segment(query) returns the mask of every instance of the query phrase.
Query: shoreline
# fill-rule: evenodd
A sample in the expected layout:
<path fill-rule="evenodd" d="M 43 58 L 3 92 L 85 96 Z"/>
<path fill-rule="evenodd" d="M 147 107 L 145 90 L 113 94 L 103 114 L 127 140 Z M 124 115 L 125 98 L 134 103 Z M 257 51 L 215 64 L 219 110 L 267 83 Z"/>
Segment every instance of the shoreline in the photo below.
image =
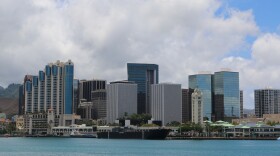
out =
<path fill-rule="evenodd" d="M 174 136 L 168 136 L 163 140 L 275 140 L 275 141 L 279 139 L 276 137 L 192 137 Z M 79 137 L 61 136 L 39 136 L 35 135 L 33 136 L 29 135 L 25 136 L 6 136 L 0 135 L 0 138 L 19 137 L 36 138 L 91 138 L 98 139 L 98 137 Z"/>

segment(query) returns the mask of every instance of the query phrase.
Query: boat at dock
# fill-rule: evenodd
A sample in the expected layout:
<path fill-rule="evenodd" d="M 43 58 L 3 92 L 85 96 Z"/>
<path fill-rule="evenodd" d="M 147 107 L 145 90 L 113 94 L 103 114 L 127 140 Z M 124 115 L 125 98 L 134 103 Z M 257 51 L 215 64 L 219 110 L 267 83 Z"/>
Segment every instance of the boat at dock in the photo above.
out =
<path fill-rule="evenodd" d="M 78 131 L 72 131 L 70 135 L 70 137 L 75 138 L 96 138 L 97 136 L 97 134 L 93 132 L 87 133 L 82 133 Z"/>

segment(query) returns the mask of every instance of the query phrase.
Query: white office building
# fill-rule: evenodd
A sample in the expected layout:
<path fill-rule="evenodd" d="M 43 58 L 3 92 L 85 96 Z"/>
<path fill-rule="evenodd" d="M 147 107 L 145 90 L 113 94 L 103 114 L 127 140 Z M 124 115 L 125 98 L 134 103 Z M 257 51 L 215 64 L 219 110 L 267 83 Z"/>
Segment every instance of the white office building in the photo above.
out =
<path fill-rule="evenodd" d="M 114 123 L 116 119 L 124 117 L 125 114 L 130 115 L 136 113 L 137 113 L 137 84 L 127 81 L 119 81 L 115 82 L 111 82 L 111 83 L 106 85 L 107 99 L 106 103 L 107 109 L 107 115 L 106 120 L 107 118 L 107 123 Z"/>
<path fill-rule="evenodd" d="M 182 104 L 182 96 L 181 85 L 179 84 L 172 84 L 163 83 L 159 84 L 155 84 L 151 85 L 151 113 L 153 120 L 158 120 L 162 121 L 162 125 L 166 125 L 168 123 L 175 121 L 181 122 L 182 120 L 182 110 L 181 112 Z"/>

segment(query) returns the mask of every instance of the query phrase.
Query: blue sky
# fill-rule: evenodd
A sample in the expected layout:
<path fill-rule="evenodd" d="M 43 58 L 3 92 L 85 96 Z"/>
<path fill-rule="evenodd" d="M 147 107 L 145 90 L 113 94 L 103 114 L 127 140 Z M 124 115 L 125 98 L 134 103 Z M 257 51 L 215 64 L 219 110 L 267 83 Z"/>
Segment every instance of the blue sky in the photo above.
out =
<path fill-rule="evenodd" d="M 236 8 L 242 11 L 252 9 L 254 14 L 255 20 L 257 24 L 260 28 L 262 32 L 279 32 L 280 20 L 280 11 L 279 9 L 280 5 L 280 1 L 278 0 L 227 0 L 226 2 L 225 0 L 225 5 L 228 5 L 229 7 Z"/>
<path fill-rule="evenodd" d="M 278 0 L 222 0 L 223 4 L 223 8 L 222 6 L 219 11 L 223 11 L 228 8 L 235 9 L 242 11 L 252 10 L 255 21 L 261 32 L 262 33 L 275 33 L 279 34 L 280 32 L 280 9 L 279 11 L 280 1 Z M 251 47 L 248 47 L 248 48 L 235 51 L 232 52 L 227 54 L 226 57 L 229 56 L 240 56 L 247 59 L 251 59 Z M 256 36 L 252 37 L 253 36 L 248 36 L 247 35 L 246 40 L 249 44 L 253 44 L 253 43 L 257 38 Z"/>

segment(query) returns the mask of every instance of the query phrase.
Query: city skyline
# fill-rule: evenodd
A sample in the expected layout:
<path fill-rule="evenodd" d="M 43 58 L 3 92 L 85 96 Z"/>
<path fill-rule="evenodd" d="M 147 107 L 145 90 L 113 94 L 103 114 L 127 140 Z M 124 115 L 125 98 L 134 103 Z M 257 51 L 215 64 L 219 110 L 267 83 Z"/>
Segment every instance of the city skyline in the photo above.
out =
<path fill-rule="evenodd" d="M 0 40 L 0 86 L 6 87 L 11 83 L 21 83 L 24 75 L 28 74 L 33 75 L 37 74 L 38 69 L 42 69 L 45 63 L 57 60 L 66 60 L 71 59 L 75 64 L 75 78 L 84 79 L 105 79 L 109 82 L 126 78 L 126 62 L 158 64 L 160 68 L 159 77 L 160 82 L 172 82 L 182 84 L 182 88 L 188 88 L 188 75 L 196 74 L 200 71 L 218 71 L 222 68 L 229 68 L 240 73 L 240 87 L 244 92 L 244 108 L 254 108 L 254 90 L 268 86 L 275 88 L 280 88 L 278 81 L 280 74 L 277 70 L 279 64 L 280 50 L 279 19 L 278 2 L 227 0 L 211 0 L 207 1 L 199 0 L 188 2 L 182 0 L 172 1 L 132 1 L 118 2 L 110 1 L 106 2 L 94 1 L 37 1 L 29 0 L 21 3 L 11 0 L 3 0 L 0 9 L 1 24 L 0 31 L 1 35 Z"/>

